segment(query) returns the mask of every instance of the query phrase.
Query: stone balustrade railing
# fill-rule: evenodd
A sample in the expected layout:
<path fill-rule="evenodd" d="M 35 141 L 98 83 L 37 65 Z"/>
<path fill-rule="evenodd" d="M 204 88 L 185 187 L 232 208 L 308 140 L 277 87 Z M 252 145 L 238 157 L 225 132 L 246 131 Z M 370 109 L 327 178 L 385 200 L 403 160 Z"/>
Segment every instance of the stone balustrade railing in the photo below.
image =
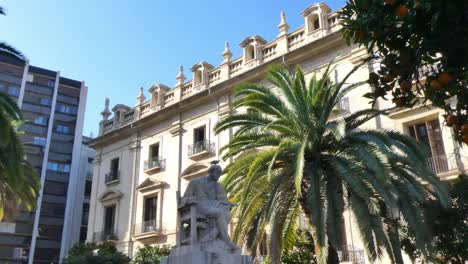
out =
<path fill-rule="evenodd" d="M 208 74 L 209 85 L 210 84 L 212 84 L 220 80 L 221 76 L 221 71 L 220 69 L 216 69 L 214 70 Z"/>
<path fill-rule="evenodd" d="M 157 100 L 150 100 L 136 107 L 140 114 L 133 114 L 137 111 L 134 110 L 130 113 L 125 113 L 123 123 L 108 122 L 103 124 L 102 133 L 107 133 L 114 128 L 124 125 L 155 112 L 159 111 L 167 106 L 175 103 L 203 90 L 222 82 L 247 70 L 269 61 L 316 40 L 324 37 L 341 29 L 338 17 L 336 13 L 331 13 L 327 19 L 328 23 L 327 28 L 321 28 L 307 33 L 305 25 L 285 35 L 286 39 L 282 38 L 278 38 L 259 47 L 260 57 L 245 62 L 243 56 L 230 60 L 215 68 L 208 71 L 205 76 L 206 80 L 205 84 L 193 85 L 193 80 L 188 81 L 160 94 L 161 98 Z M 282 41 L 286 41 L 285 46 L 279 46 Z M 153 104 L 154 101 L 159 103 Z"/>
<path fill-rule="evenodd" d="M 182 97 L 185 97 L 191 94 L 193 90 L 192 87 L 193 89 L 193 85 L 190 81 L 190 83 L 188 83 L 183 86 L 182 87 L 182 94 L 181 92 Z"/>
<path fill-rule="evenodd" d="M 232 74 L 236 73 L 241 70 L 243 62 L 243 58 L 241 56 L 240 58 L 233 60 L 229 66 L 230 73 Z"/>
<path fill-rule="evenodd" d="M 276 55 L 277 48 L 277 44 L 278 43 L 274 42 L 273 43 L 265 45 L 265 46 L 262 51 L 263 53 L 263 58 L 264 60 L 268 60 L 270 58 L 274 57 L 275 53 Z"/>
<path fill-rule="evenodd" d="M 304 41 L 305 37 L 305 31 L 303 26 L 302 28 L 300 28 L 294 32 L 293 32 L 289 35 L 287 39 L 288 41 L 288 48 L 294 48 L 297 46 L 298 46 Z"/>

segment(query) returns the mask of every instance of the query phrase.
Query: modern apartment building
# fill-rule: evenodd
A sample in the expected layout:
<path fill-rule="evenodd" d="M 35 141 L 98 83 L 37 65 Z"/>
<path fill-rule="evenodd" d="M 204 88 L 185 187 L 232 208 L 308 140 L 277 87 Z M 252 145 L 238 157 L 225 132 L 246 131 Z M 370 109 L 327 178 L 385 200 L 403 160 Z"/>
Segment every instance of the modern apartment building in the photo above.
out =
<path fill-rule="evenodd" d="M 27 121 L 21 128 L 26 133 L 20 137 L 25 146 L 26 158 L 37 171 L 42 185 L 37 202 L 37 209 L 33 212 L 23 212 L 11 223 L 0 223 L 0 263 L 58 263 L 68 248 L 64 244 L 71 236 L 75 229 L 81 227 L 71 224 L 76 210 L 81 212 L 83 208 L 81 200 L 76 199 L 75 190 L 86 183 L 79 180 L 78 175 L 82 145 L 83 122 L 87 92 L 84 82 L 62 77 L 59 72 L 19 63 L 10 59 L 1 57 L 0 62 L 0 92 L 5 92 L 15 99 Z"/>
<path fill-rule="evenodd" d="M 91 190 L 93 174 L 93 162 L 95 155 L 95 150 L 89 147 L 88 144 L 91 138 L 83 136 L 82 144 L 80 152 L 80 157 L 77 178 L 77 184 L 74 190 L 68 195 L 74 195 L 76 207 L 72 212 L 70 219 L 71 223 L 70 233 L 66 236 L 68 237 L 62 241 L 62 249 L 66 257 L 70 248 L 77 242 L 85 242 L 86 240 L 87 229 L 89 214 Z"/>
<path fill-rule="evenodd" d="M 338 14 L 322 3 L 309 6 L 300 14 L 304 19 L 304 25 L 290 32 L 285 15 L 281 15 L 278 36 L 270 42 L 257 35 L 248 37 L 240 43 L 244 53 L 234 59 L 227 43 L 222 53 L 223 61 L 218 67 L 205 62 L 196 63 L 190 68 L 191 78 L 186 79 L 182 66 L 176 78 L 176 85 L 171 87 L 158 83 L 148 89 L 148 100 L 142 87 L 137 95 L 135 108 L 118 103 L 111 110 L 107 98 L 100 123 L 99 136 L 90 143 L 96 151 L 88 233 L 87 240 L 97 242 L 105 240 L 114 240 L 120 250 L 132 257 L 138 248 L 148 244 L 174 244 L 176 239 L 176 216 L 178 193 L 183 193 L 189 181 L 206 174 L 210 161 L 220 159 L 219 149 L 229 141 L 233 134 L 232 130 L 215 135 L 212 130 L 217 121 L 240 110 L 233 107 L 233 88 L 244 82 L 258 83 L 271 87 L 264 79 L 267 68 L 273 64 L 280 64 L 293 70 L 296 65 L 301 66 L 307 78 L 311 78 L 316 73 L 320 74 L 331 60 L 335 59 L 336 69 L 333 74 L 334 80 L 339 81 L 367 55 L 363 47 L 347 46 L 342 38 L 338 21 Z M 412 109 L 397 110 L 388 117 L 379 117 L 364 124 L 362 128 L 392 129 L 404 132 L 429 145 L 433 156 L 427 161 L 440 176 L 449 179 L 467 168 L 467 151 L 462 152 L 453 140 L 451 130 L 442 125 L 442 110 L 423 106 Z M 348 94 L 338 106 L 343 114 L 350 113 L 369 107 L 369 100 L 361 96 L 372 89 L 365 85 Z M 347 213 L 344 225 L 346 235 L 342 243 L 355 255 L 361 252 L 361 261 L 365 259 L 354 219 Z M 350 83 L 366 80 L 370 72 L 375 70 L 376 65 L 370 63 L 360 69 L 349 79 Z M 390 106 L 387 101 L 379 101 L 378 107 L 383 108 Z M 224 167 L 232 160 L 220 163 Z M 346 260 L 344 253 L 341 260 Z"/>

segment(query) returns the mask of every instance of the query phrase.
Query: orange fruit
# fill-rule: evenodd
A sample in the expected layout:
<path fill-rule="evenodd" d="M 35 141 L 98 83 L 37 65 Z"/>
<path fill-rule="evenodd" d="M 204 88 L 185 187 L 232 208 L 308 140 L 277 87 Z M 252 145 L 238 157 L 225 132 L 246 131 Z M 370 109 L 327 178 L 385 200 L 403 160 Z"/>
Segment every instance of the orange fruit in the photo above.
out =
<path fill-rule="evenodd" d="M 431 87 L 435 90 L 440 91 L 442 88 L 442 83 L 437 80 L 432 80 L 430 84 Z"/>
<path fill-rule="evenodd" d="M 461 128 L 461 130 L 462 134 L 468 136 L 468 124 L 464 124 Z"/>
<path fill-rule="evenodd" d="M 385 3 L 389 5 L 391 5 L 395 4 L 396 0 L 385 0 Z"/>
<path fill-rule="evenodd" d="M 409 13 L 409 9 L 404 5 L 401 5 L 397 7 L 395 11 L 396 16 L 400 17 L 401 18 L 402 18 L 406 17 Z"/>
<path fill-rule="evenodd" d="M 440 72 L 438 79 L 441 83 L 446 84 L 448 84 L 454 81 L 455 80 L 455 76 L 447 72 L 442 72 L 441 74 Z"/>
<path fill-rule="evenodd" d="M 453 115 L 448 115 L 446 121 L 448 127 L 449 125 L 449 127 L 457 123 L 458 121 L 458 120 L 457 116 Z"/>
<path fill-rule="evenodd" d="M 406 81 L 401 83 L 400 82 L 400 86 L 402 90 L 406 92 L 410 92 L 412 88 L 412 84 L 411 81 Z"/>

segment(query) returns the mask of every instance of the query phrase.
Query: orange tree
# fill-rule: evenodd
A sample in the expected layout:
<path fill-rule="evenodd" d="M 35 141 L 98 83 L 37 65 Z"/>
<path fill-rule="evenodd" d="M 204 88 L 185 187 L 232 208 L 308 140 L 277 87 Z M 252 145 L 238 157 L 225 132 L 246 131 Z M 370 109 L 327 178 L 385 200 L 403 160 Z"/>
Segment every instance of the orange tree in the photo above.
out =
<path fill-rule="evenodd" d="M 365 95 L 375 101 L 380 98 L 387 100 L 390 94 L 395 107 L 412 107 L 416 104 L 429 104 L 445 110 L 445 122 L 447 126 L 453 127 L 457 140 L 468 145 L 468 7 L 468 0 L 348 0 L 346 6 L 340 11 L 344 36 L 348 44 L 354 43 L 365 46 L 372 58 L 380 63 L 379 70 L 371 73 L 368 82 L 374 87 L 373 91 Z"/>

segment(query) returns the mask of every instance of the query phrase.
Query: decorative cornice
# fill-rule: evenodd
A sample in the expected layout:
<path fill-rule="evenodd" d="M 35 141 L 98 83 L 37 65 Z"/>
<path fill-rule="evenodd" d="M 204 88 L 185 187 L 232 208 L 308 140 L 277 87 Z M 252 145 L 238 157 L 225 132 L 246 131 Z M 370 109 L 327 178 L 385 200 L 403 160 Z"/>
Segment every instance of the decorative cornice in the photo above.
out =
<path fill-rule="evenodd" d="M 169 130 L 169 131 L 173 136 L 177 136 L 182 133 L 185 132 L 185 131 L 182 126 L 182 124 L 178 121 L 177 121 L 173 123 L 172 124 Z"/>
<path fill-rule="evenodd" d="M 110 190 L 105 192 L 99 197 L 99 201 L 102 203 L 112 201 L 118 201 L 123 197 L 123 193 L 117 190 Z"/>

